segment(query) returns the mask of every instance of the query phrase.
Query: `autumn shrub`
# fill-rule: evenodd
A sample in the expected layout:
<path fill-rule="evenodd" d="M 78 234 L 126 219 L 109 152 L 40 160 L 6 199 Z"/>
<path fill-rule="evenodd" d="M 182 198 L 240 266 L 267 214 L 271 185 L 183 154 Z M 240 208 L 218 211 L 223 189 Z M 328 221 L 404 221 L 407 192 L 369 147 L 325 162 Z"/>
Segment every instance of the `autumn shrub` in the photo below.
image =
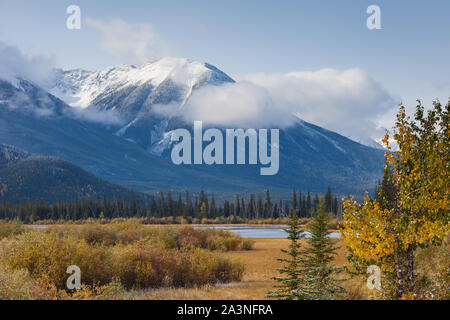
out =
<path fill-rule="evenodd" d="M 81 238 L 85 240 L 89 244 L 99 244 L 101 243 L 107 245 L 111 245 L 115 244 L 118 240 L 118 235 L 110 228 L 104 226 L 97 223 L 95 224 L 86 224 L 81 227 L 80 234 Z"/>
<path fill-rule="evenodd" d="M 109 283 L 105 285 L 90 285 L 82 284 L 81 288 L 73 293 L 70 297 L 70 299 L 75 300 L 121 300 L 131 298 L 131 294 L 128 293 L 119 280 L 115 278 Z"/>
<path fill-rule="evenodd" d="M 238 249 L 240 245 L 241 241 L 240 237 L 233 236 L 229 236 L 231 237 L 224 238 L 224 240 L 226 251 L 234 251 Z"/>
<path fill-rule="evenodd" d="M 44 300 L 67 299 L 68 295 L 63 291 L 57 289 L 55 285 L 50 282 L 48 278 L 42 278 L 36 279 L 30 276 L 29 272 L 25 269 L 14 269 L 2 263 L 0 266 L 0 300 Z"/>
<path fill-rule="evenodd" d="M 188 287 L 232 281 L 242 279 L 243 265 L 211 250 L 225 251 L 251 247 L 248 243 L 226 231 L 206 230 L 198 230 L 191 227 L 148 227 L 134 221 L 127 221 L 102 225 L 95 223 L 79 226 L 72 225 L 52 226 L 44 230 L 35 230 L 29 229 L 24 232 L 15 234 L 10 232 L 10 236 L 0 241 L 0 266 L 6 266 L 0 270 L 0 288 L 9 287 L 3 294 L 5 299 L 10 298 L 22 299 L 40 297 L 44 299 L 63 298 L 80 299 L 89 299 L 95 296 L 116 299 L 124 298 L 123 290 L 165 287 Z M 81 273 L 82 289 L 73 291 L 66 290 L 67 268 L 72 265 L 79 266 Z"/>
<path fill-rule="evenodd" d="M 220 282 L 228 282 L 241 280 L 244 271 L 244 267 L 242 263 L 238 261 L 234 261 L 229 258 L 213 252 L 199 248 L 191 248 L 180 253 L 178 260 L 178 268 L 174 270 L 179 272 L 172 275 L 173 281 L 172 285 L 177 286 L 189 287 L 198 286 Z"/>
<path fill-rule="evenodd" d="M 245 268 L 243 263 L 239 261 L 234 261 L 223 256 L 217 255 L 217 265 L 215 269 L 216 279 L 221 282 L 224 283 L 235 281 L 240 281 L 244 273 Z"/>
<path fill-rule="evenodd" d="M 167 271 L 166 265 L 172 257 L 164 250 L 154 247 L 147 243 L 143 242 L 139 242 L 128 245 L 120 245 L 114 248 L 114 266 L 113 264 L 114 273 L 125 287 L 129 289 L 134 287 L 139 288 L 157 287 L 162 285 Z"/>
<path fill-rule="evenodd" d="M 80 240 L 70 235 L 62 237 L 56 232 L 50 232 L 30 231 L 20 235 L 15 239 L 0 242 L 0 261 L 15 270 L 25 269 L 34 279 L 47 279 L 59 289 L 65 289 L 68 275 L 66 272 L 68 266 L 73 265 L 79 266 L 82 271 L 83 282 L 89 284 L 104 284 L 109 282 L 112 277 L 111 260 L 111 253 L 104 245 L 90 245 L 84 240 Z"/>
<path fill-rule="evenodd" d="M 251 239 L 243 239 L 241 243 L 241 250 L 252 250 L 254 245 L 255 241 Z"/>
<path fill-rule="evenodd" d="M 207 247 L 208 249 L 213 251 L 215 250 L 222 251 L 226 251 L 225 242 L 224 244 L 223 238 L 217 237 L 208 237 L 207 240 Z"/>
<path fill-rule="evenodd" d="M 6 222 L 2 220 L 0 220 L 0 239 L 2 239 L 8 237 L 12 235 L 17 235 L 22 233 L 26 230 L 25 229 L 22 223 L 18 221 L 12 221 Z"/>
<path fill-rule="evenodd" d="M 136 219 L 129 219 L 119 223 L 114 223 L 109 225 L 105 225 L 104 228 L 110 229 L 116 236 L 118 241 L 122 243 L 131 243 L 137 241 L 146 236 L 147 232 L 146 231 L 147 228 L 143 225 Z"/>
<path fill-rule="evenodd" d="M 183 265 L 185 269 L 182 275 L 178 275 L 184 286 L 191 286 L 198 285 L 198 286 L 219 281 L 221 280 L 216 277 L 216 272 L 218 265 L 217 257 L 210 252 L 199 248 L 194 248 L 190 250 L 185 252 L 182 257 L 184 261 Z"/>
<path fill-rule="evenodd" d="M 0 300 L 22 300 L 31 299 L 31 293 L 36 285 L 36 281 L 30 277 L 29 273 L 25 269 L 15 270 L 4 264 L 0 265 Z"/>
<path fill-rule="evenodd" d="M 17 270 L 22 269 L 26 269 L 33 278 L 49 278 L 59 288 L 64 287 L 66 278 L 66 271 L 67 267 L 73 264 L 71 259 L 74 249 L 73 247 L 77 240 L 70 241 L 66 238 L 59 238 L 58 234 L 54 233 L 41 232 L 32 230 L 24 233 L 13 239 L 8 239 L 8 241 L 2 241 L 0 249 L 1 255 L 0 259 L 12 268 Z"/>
<path fill-rule="evenodd" d="M 96 244 L 92 245 L 82 240 L 77 243 L 74 247 L 74 251 L 72 254 L 72 264 L 77 265 L 80 269 L 82 273 L 82 280 L 83 284 L 101 286 L 108 284 L 114 278 L 114 267 L 113 269 L 114 257 L 111 248 L 103 244 Z M 67 277 L 66 273 L 65 277 Z"/>
<path fill-rule="evenodd" d="M 200 248 L 185 248 L 182 250 L 168 250 L 151 244 L 147 242 L 142 241 L 131 245 L 125 246 L 118 246 L 115 248 L 114 273 L 126 288 L 152 288 L 164 286 L 179 287 L 187 287 L 198 286 L 210 283 L 233 281 L 241 279 L 243 271 L 242 264 L 234 262 L 229 259 Z"/>

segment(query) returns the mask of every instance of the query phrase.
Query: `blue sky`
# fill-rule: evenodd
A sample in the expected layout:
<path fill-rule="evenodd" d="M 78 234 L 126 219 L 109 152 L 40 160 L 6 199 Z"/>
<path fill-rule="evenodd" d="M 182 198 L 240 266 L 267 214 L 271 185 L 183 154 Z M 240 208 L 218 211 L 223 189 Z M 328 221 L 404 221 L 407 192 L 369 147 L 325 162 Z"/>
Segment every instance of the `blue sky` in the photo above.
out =
<path fill-rule="evenodd" d="M 105 23 L 117 18 L 133 27 L 143 24 L 150 25 L 157 40 L 152 45 L 159 56 L 168 55 L 209 62 L 234 77 L 257 73 L 281 73 L 311 71 L 327 68 L 342 70 L 360 68 L 383 86 L 396 101 L 400 100 L 410 105 L 419 97 L 427 103 L 438 96 L 444 103 L 450 95 L 450 65 L 449 61 L 450 43 L 450 1 L 364 1 L 286 1 L 257 0 L 199 1 L 48 1 L 3 0 L 0 4 L 0 41 L 16 46 L 24 52 L 37 51 L 45 55 L 53 57 L 56 65 L 65 68 L 84 68 L 97 70 L 126 61 L 105 51 L 100 45 L 102 38 L 101 32 L 87 23 L 86 19 Z M 68 30 L 65 25 L 67 16 L 66 9 L 71 3 L 81 7 L 82 25 L 80 30 Z M 366 7 L 375 3 L 381 7 L 381 30 L 368 30 L 366 26 Z"/>

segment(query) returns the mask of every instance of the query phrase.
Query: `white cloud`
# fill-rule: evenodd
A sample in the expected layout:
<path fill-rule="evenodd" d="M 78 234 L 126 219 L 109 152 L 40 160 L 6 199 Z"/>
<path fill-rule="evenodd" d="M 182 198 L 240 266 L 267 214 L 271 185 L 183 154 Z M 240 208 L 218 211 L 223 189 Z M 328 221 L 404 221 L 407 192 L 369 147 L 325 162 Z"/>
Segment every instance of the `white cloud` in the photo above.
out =
<path fill-rule="evenodd" d="M 125 121 L 122 118 L 115 110 L 105 110 L 101 111 L 91 108 L 85 108 L 83 109 L 81 108 L 74 107 L 66 110 L 65 115 L 72 118 L 107 125 L 123 125 Z"/>
<path fill-rule="evenodd" d="M 317 71 L 303 72 L 294 72 L 283 74 L 260 74 L 246 75 L 241 78 L 264 88 L 268 91 L 276 107 L 284 111 L 288 111 L 305 120 L 359 141 L 363 141 L 370 137 L 375 138 L 384 132 L 380 125 L 380 121 L 385 114 L 395 109 L 397 102 L 381 85 L 368 76 L 366 72 L 357 68 L 340 71 L 335 69 L 322 69 Z"/>
<path fill-rule="evenodd" d="M 283 127 L 292 124 L 293 117 L 279 107 L 275 106 L 267 90 L 260 86 L 244 81 L 236 83 L 229 83 L 218 86 L 211 85 L 203 87 L 193 92 L 189 100 L 183 108 L 182 113 L 187 121 L 201 120 L 208 124 L 220 126 L 245 127 Z"/>
<path fill-rule="evenodd" d="M 103 50 L 120 60 L 120 62 L 130 64 L 141 64 L 160 54 L 162 44 L 156 32 L 151 24 L 145 23 L 135 25 L 131 25 L 121 19 L 113 19 L 107 22 L 88 18 L 85 23 L 101 33 L 101 40 L 100 45 Z"/>
<path fill-rule="evenodd" d="M 217 86 L 209 85 L 194 91 L 182 110 L 181 114 L 187 121 L 200 120 L 212 125 L 236 127 L 286 127 L 293 123 L 293 114 L 302 119 L 339 133 L 365 144 L 371 145 L 374 139 L 381 137 L 384 133 L 384 129 L 379 125 L 386 122 L 386 116 L 395 113 L 397 102 L 382 86 L 372 79 L 361 69 L 355 68 L 341 71 L 334 69 L 323 69 L 311 72 L 294 72 L 283 74 L 257 74 L 242 76 L 241 81 Z M 179 113 L 177 105 L 155 106 L 153 110 L 160 115 L 168 116 Z"/>
<path fill-rule="evenodd" d="M 49 57 L 44 56 L 36 52 L 31 52 L 24 54 L 16 47 L 8 45 L 0 41 L 0 78 L 16 84 L 18 77 L 29 80 L 41 86 L 45 87 L 52 74 L 54 59 Z"/>

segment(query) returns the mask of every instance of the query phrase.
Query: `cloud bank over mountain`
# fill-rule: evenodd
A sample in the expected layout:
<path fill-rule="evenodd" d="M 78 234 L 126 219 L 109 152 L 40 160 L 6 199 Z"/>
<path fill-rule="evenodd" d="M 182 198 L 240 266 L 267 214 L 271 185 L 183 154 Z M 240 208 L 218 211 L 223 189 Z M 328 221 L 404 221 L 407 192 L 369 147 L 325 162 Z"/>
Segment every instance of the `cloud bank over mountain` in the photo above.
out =
<path fill-rule="evenodd" d="M 305 120 L 321 126 L 357 140 L 369 137 L 375 137 L 383 133 L 383 128 L 379 128 L 379 120 L 396 106 L 397 102 L 382 86 L 371 78 L 364 70 L 358 68 L 346 69 L 348 70 L 323 69 L 315 71 L 295 72 L 280 74 L 254 74 L 241 77 L 242 80 L 249 81 L 267 90 L 275 106 L 285 112 L 290 112 Z"/>
<path fill-rule="evenodd" d="M 183 109 L 183 117 L 188 121 L 201 120 L 210 124 L 222 126 L 264 127 L 289 127 L 292 123 L 293 115 L 307 121 L 337 132 L 365 144 L 371 138 L 376 138 L 384 134 L 384 128 L 380 125 L 385 114 L 391 114 L 398 102 L 378 83 L 371 78 L 364 70 L 354 68 L 345 70 L 323 69 L 317 71 L 297 72 L 282 74 L 257 74 L 242 76 L 240 81 L 219 86 L 208 85 L 194 91 Z M 161 107 L 154 109 L 167 114 L 172 109 Z M 172 107 L 175 113 L 177 107 Z"/>
<path fill-rule="evenodd" d="M 293 72 L 282 74 L 270 74 L 264 73 L 245 75 L 238 78 L 238 82 L 218 85 L 209 84 L 196 88 L 182 106 L 182 117 L 187 121 L 202 120 L 207 124 L 219 126 L 242 127 L 289 127 L 293 122 L 293 114 L 307 121 L 337 132 L 365 144 L 371 138 L 381 137 L 385 129 L 379 126 L 386 114 L 392 114 L 397 102 L 379 83 L 374 80 L 362 69 L 353 68 L 348 70 L 324 69 L 315 71 Z M 155 34 L 149 25 L 134 27 L 120 20 L 112 20 L 108 22 L 89 20 L 90 25 L 103 32 L 103 41 L 101 45 L 118 57 L 129 57 L 133 60 L 144 60 L 150 55 L 150 51 L 157 45 L 154 41 Z M 31 80 L 45 89 L 55 74 L 52 59 L 39 55 L 24 54 L 17 48 L 0 42 L 0 77 L 13 83 L 17 77 Z M 121 123 L 117 114 L 107 114 L 87 112 L 76 112 L 74 116 L 92 121 L 111 123 Z M 169 105 L 155 106 L 153 112 L 164 115 L 179 114 L 180 105 Z M 171 76 L 175 82 L 186 82 L 186 76 L 180 80 L 177 72 Z M 134 43 L 123 42 L 125 38 Z"/>
<path fill-rule="evenodd" d="M 153 106 L 153 112 L 158 115 L 165 117 L 179 116 L 189 123 L 200 119 L 205 124 L 214 126 L 235 128 L 238 127 L 253 128 L 276 127 L 287 127 L 294 123 L 294 117 L 288 111 L 278 107 L 273 101 L 268 91 L 262 87 L 246 81 L 234 83 L 224 83 L 219 86 L 215 85 L 206 85 L 195 90 L 191 95 L 184 105 L 180 108 L 179 104 L 175 103 L 167 105 L 159 105 Z"/>
<path fill-rule="evenodd" d="M 35 52 L 30 52 L 24 55 L 17 47 L 12 46 L 0 41 L 0 79 L 2 79 L 13 83 L 17 83 L 17 77 L 30 80 L 41 86 L 46 86 L 52 74 L 54 59 Z"/>

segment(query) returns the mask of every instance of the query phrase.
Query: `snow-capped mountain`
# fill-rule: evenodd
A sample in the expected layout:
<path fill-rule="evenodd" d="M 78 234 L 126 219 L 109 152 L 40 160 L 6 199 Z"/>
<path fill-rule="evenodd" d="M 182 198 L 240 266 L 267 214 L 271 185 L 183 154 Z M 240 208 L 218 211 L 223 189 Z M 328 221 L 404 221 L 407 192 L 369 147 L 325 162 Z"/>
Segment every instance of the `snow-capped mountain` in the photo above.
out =
<path fill-rule="evenodd" d="M 192 123 L 185 123 L 179 116 L 194 91 L 206 85 L 218 86 L 234 82 L 229 76 L 211 65 L 182 59 L 167 58 L 139 66 L 119 66 L 96 72 L 80 70 L 56 71 L 56 80 L 50 89 L 44 89 L 25 79 L 9 82 L 0 80 L 0 142 L 16 146 L 33 153 L 63 158 L 105 179 L 139 190 L 155 190 L 195 188 L 202 187 L 209 191 L 236 192 L 255 192 L 269 187 L 273 191 L 288 194 L 293 186 L 315 192 L 321 192 L 329 186 L 339 192 L 359 194 L 372 190 L 380 175 L 383 163 L 383 151 L 364 146 L 338 134 L 298 119 L 289 127 L 280 130 L 280 146 L 279 173 L 273 176 L 260 176 L 258 166 L 206 165 L 174 165 L 169 158 L 171 130 L 182 127 L 192 130 Z M 99 117 L 112 111 L 122 118 L 122 123 L 105 126 L 79 117 L 79 113 L 91 112 Z M 168 114 L 151 112 L 156 108 L 163 109 L 170 106 L 176 110 Z"/>
<path fill-rule="evenodd" d="M 55 84 L 49 91 L 72 106 L 85 108 L 93 105 L 100 110 L 117 110 L 135 117 L 141 108 L 133 108 L 130 103 L 142 102 L 136 100 L 143 95 L 146 99 L 141 107 L 149 106 L 148 99 L 162 93 L 166 95 L 171 92 L 160 92 L 164 89 L 167 89 L 168 83 L 175 85 L 184 99 L 188 98 L 193 89 L 206 83 L 219 85 L 225 82 L 234 82 L 229 76 L 211 65 L 182 58 L 163 58 L 155 61 L 146 63 L 138 67 L 131 65 L 122 65 L 95 72 L 78 69 L 68 71 L 56 70 L 56 77 Z M 107 96 L 112 93 L 117 96 L 123 94 L 131 99 L 124 101 L 117 99 L 106 103 Z M 178 95 L 165 98 L 174 98 L 179 99 Z M 120 103 L 125 101 L 125 105 Z"/>
<path fill-rule="evenodd" d="M 177 108 L 181 109 L 195 89 L 205 85 L 220 85 L 234 80 L 210 64 L 197 62 L 179 58 L 163 58 L 158 60 L 144 64 L 139 67 L 123 65 L 96 72 L 91 72 L 83 70 L 57 71 L 55 84 L 49 91 L 73 107 L 90 108 L 100 111 L 113 112 L 124 120 L 125 124 L 116 130 L 116 134 L 122 136 L 155 153 L 159 153 L 166 129 L 171 125 L 168 117 L 159 117 L 152 112 L 155 105 L 163 105 L 175 104 Z"/>
<path fill-rule="evenodd" d="M 215 85 L 219 86 L 225 83 L 234 83 L 233 79 L 223 72 L 210 64 L 193 61 L 182 58 L 164 58 L 146 63 L 138 67 L 131 65 L 122 65 L 95 72 L 78 69 L 68 71 L 56 70 L 54 83 L 48 91 L 73 107 L 86 108 L 104 112 L 109 112 L 123 120 L 123 124 L 116 129 L 116 134 L 136 143 L 150 152 L 159 155 L 169 148 L 170 130 L 181 125 L 180 118 L 173 111 L 173 106 L 181 115 L 183 107 L 190 97 L 193 91 L 207 85 Z M 370 138 L 359 138 L 349 137 L 354 141 L 373 148 L 384 149 L 381 145 Z M 162 117 L 163 112 L 153 113 L 155 106 L 171 108 L 171 113 Z"/>
<path fill-rule="evenodd" d="M 354 141 L 366 146 L 371 147 L 376 149 L 385 150 L 385 149 L 382 144 L 381 139 L 374 139 L 370 137 L 366 136 L 368 137 L 348 137 Z"/>

